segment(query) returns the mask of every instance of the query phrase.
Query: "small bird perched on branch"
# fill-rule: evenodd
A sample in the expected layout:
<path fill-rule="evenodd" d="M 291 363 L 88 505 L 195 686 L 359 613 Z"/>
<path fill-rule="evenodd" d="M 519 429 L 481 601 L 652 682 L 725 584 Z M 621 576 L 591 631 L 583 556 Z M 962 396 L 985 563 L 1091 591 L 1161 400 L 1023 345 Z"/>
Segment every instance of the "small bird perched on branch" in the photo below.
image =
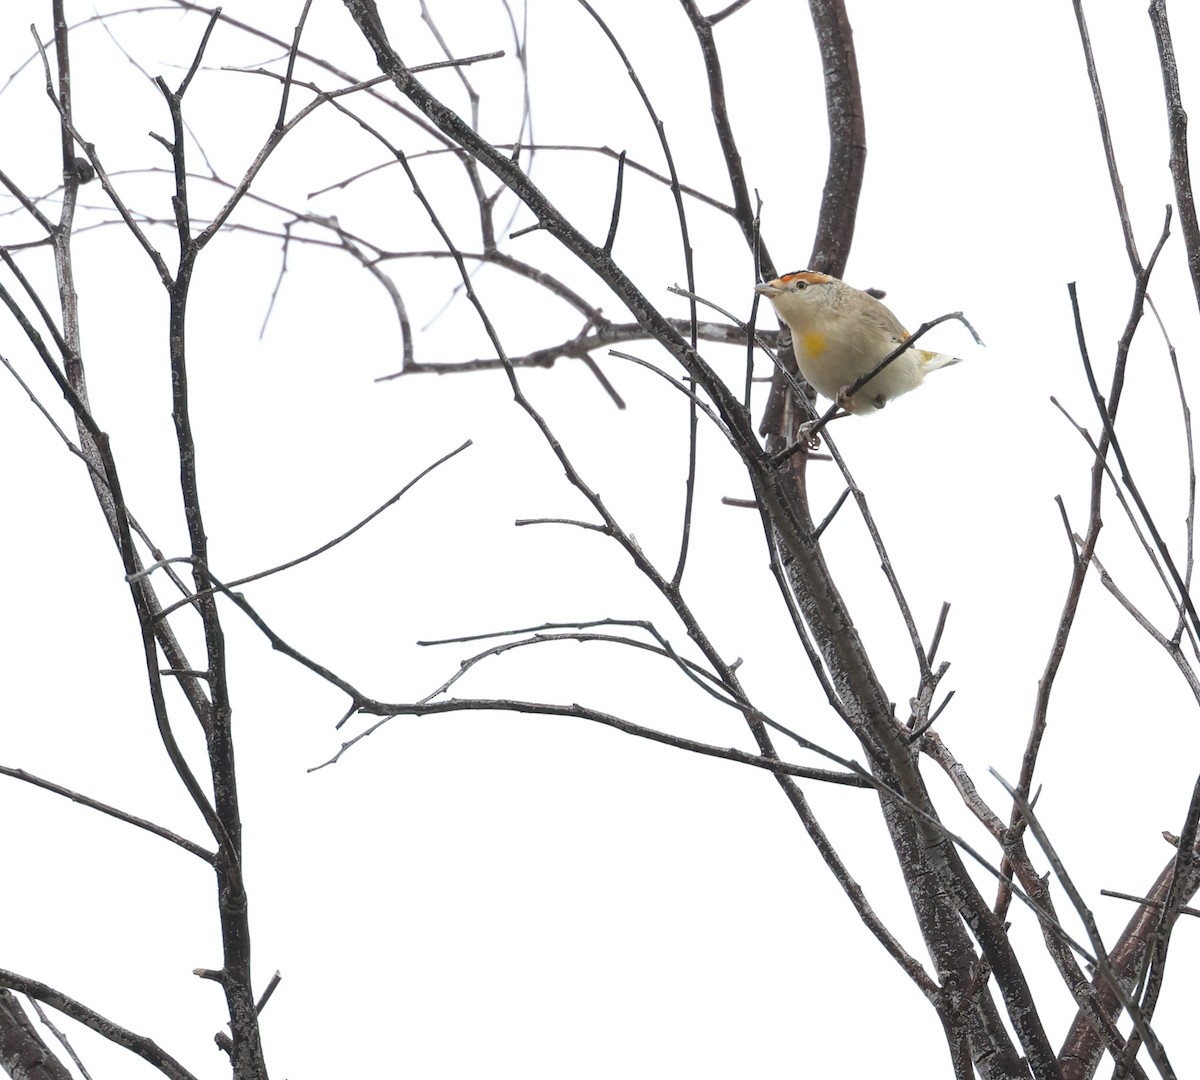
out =
<path fill-rule="evenodd" d="M 960 362 L 959 358 L 914 347 L 904 351 L 851 396 L 848 392 L 852 386 L 911 336 L 891 311 L 876 298 L 833 277 L 812 271 L 798 271 L 754 287 L 756 291 L 770 299 L 780 319 L 789 326 L 799 371 L 817 391 L 851 413 L 867 413 L 884 407 L 888 401 L 919 386 L 928 372 Z"/>

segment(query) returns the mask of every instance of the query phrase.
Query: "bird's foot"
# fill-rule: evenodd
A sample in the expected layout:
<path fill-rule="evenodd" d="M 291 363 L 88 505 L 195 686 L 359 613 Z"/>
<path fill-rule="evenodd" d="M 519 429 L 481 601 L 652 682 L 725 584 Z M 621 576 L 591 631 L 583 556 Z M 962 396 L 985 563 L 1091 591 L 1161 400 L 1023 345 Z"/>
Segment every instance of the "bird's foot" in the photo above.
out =
<path fill-rule="evenodd" d="M 810 450 L 820 448 L 821 442 L 818 432 L 824 428 L 824 420 L 819 419 L 808 421 L 800 424 L 797 429 L 797 442 L 804 442 Z"/>

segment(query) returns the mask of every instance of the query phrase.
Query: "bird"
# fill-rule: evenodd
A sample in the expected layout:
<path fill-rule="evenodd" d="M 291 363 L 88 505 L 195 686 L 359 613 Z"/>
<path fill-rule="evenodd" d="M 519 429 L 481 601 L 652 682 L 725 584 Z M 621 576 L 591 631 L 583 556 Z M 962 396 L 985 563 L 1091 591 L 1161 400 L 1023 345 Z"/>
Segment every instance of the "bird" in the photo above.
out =
<path fill-rule="evenodd" d="M 891 310 L 873 296 L 831 276 L 804 269 L 755 286 L 755 291 L 771 300 L 778 317 L 789 326 L 799 371 L 817 392 L 839 404 L 847 413 L 866 414 L 881 409 L 891 400 L 919 386 L 927 373 L 960 362 L 960 358 L 914 347 L 903 352 L 851 396 L 848 392 L 852 385 L 911 336 Z"/>

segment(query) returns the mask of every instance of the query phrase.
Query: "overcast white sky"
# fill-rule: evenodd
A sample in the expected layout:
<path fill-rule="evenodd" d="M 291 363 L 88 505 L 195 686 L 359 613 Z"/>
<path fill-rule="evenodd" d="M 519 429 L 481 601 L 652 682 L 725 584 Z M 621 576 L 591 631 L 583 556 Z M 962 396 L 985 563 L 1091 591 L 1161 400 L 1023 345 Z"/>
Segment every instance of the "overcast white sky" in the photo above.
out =
<path fill-rule="evenodd" d="M 676 751 L 577 722 L 494 714 L 394 720 L 328 770 L 306 772 L 338 750 L 344 697 L 279 655 L 230 607 L 225 622 L 230 646 L 257 980 L 284 977 L 262 1020 L 273 1075 L 568 1076 L 946 1075 L 937 1018 L 861 926 L 767 773 Z M 917 619 L 928 636 L 944 599 L 954 605 L 941 650 L 956 697 L 937 727 L 995 808 L 1008 811 L 988 766 L 1013 780 L 1071 566 L 1055 494 L 1078 529 L 1085 527 L 1089 453 L 1048 398 L 1097 429 L 1075 342 L 1066 283 L 1077 281 L 1094 360 L 1106 380 L 1132 292 L 1070 4 L 849 1 L 865 98 L 869 162 L 848 280 L 881 288 L 907 325 L 961 309 L 988 347 L 947 323 L 931 341 L 967 359 L 875 417 L 843 422 L 834 436 L 874 511 Z M 367 529 L 319 560 L 245 590 L 265 619 L 293 645 L 381 699 L 417 699 L 451 676 L 471 646 L 416 647 L 416 641 L 564 620 L 648 618 L 681 650 L 687 635 L 611 541 L 556 525 L 514 529 L 519 517 L 591 517 L 499 373 L 373 382 L 399 366 L 399 338 L 386 293 L 342 252 L 296 247 L 261 341 L 281 258 L 278 240 L 243 232 L 219 238 L 201 259 L 188 326 L 194 418 L 214 570 L 227 581 L 305 553 L 350 526 L 441 454 L 475 441 Z M 4 566 L 1 764 L 27 769 L 205 841 L 202 824 L 171 771 L 154 729 L 133 610 L 86 476 L 7 373 L 0 381 Z M 160 840 L 0 777 L 9 872 L 0 965 L 43 980 L 156 1040 L 201 1077 L 223 1076 L 220 993 L 190 971 L 220 965 L 211 878 L 204 865 Z M 1144 891 L 1171 854 L 1158 833 L 1180 828 L 1197 767 L 1196 709 L 1175 669 L 1092 580 L 1058 688 L 1040 768 L 1041 813 L 1110 942 L 1131 912 L 1098 890 Z M 81 232 L 75 246 L 91 404 L 113 443 L 131 507 L 165 552 L 185 552 L 166 359 L 166 300 L 146 258 L 118 225 Z M 783 270 L 808 258 L 825 169 L 824 88 L 805 4 L 756 0 L 719 27 L 731 111 L 770 249 Z M 731 450 L 705 430 L 687 596 L 765 711 L 846 756 L 861 756 L 825 703 L 774 595 L 756 516 L 719 503 L 749 493 Z M 630 405 L 617 412 L 588 373 L 569 362 L 521 378 L 583 474 L 653 558 L 673 568 L 682 506 L 686 421 L 682 399 L 627 361 L 596 357 Z M 170 134 L 162 97 L 130 61 L 176 85 L 204 26 L 166 6 L 81 27 L 72 40 L 78 124 L 135 208 L 163 220 L 170 212 L 165 153 L 146 133 Z M 751 747 L 741 724 L 662 663 L 603 645 L 543 645 L 486 661 L 455 692 L 584 703 L 706 742 Z M 615 54 L 579 5 L 530 0 L 529 73 L 537 142 L 609 146 L 661 171 L 657 139 Z M 439 246 L 398 168 L 307 198 L 387 158 L 346 119 L 324 109 L 284 143 L 255 190 L 287 208 L 327 215 L 392 251 Z M 1171 195 L 1161 83 L 1145 4 L 1091 3 L 1088 14 L 1139 246 L 1152 249 Z M 727 200 L 699 50 L 674 0 L 596 3 L 628 52 L 665 124 L 683 181 Z M 221 26 L 186 101 L 189 130 L 222 180 L 236 180 L 266 138 L 278 107 L 276 83 L 220 65 L 279 67 L 278 50 Z M 1130 464 L 1177 553 L 1186 503 L 1183 435 L 1164 348 L 1148 324 L 1134 353 L 1124 407 Z M 900 710 L 917 687 L 911 652 L 861 523 L 847 507 L 824 541 L 861 631 Z M 869 898 L 915 955 L 925 958 L 872 796 L 804 787 Z M 507 18 L 494 0 L 430 4 L 455 55 L 506 49 L 509 58 L 472 69 L 484 135 L 508 143 L 518 131 L 520 86 Z M 487 355 L 488 344 L 446 261 L 391 264 L 416 327 L 418 359 L 448 361 Z M 684 315 L 665 289 L 686 279 L 669 194 L 630 175 L 614 256 L 651 298 Z M 0 168 L 33 195 L 58 184 L 56 120 L 35 61 L 0 92 Z M 511 354 L 571 337 L 579 320 L 535 291 L 487 268 L 474 281 Z M 755 272 L 729 219 L 689 203 L 699 293 L 748 316 Z M 538 183 L 599 242 L 608 228 L 614 164 L 600 155 L 543 152 L 533 167 Z M 1180 1076 L 1200 1069 L 1190 975 L 1200 961 L 1195 920 L 1182 921 L 1157 1026 Z M 1180 240 L 1170 240 L 1152 289 L 1194 397 L 1198 325 Z M 1169 610 L 1111 501 L 1100 555 L 1123 586 L 1170 626 Z M 304 44 L 363 78 L 375 70 L 341 3 L 316 0 Z M 1011 914 L 1056 1044 L 1075 1008 L 1040 951 L 1031 917 Z M 29 22 L 49 36 L 49 3 L 15 0 L 0 10 L 0 78 L 30 58 Z M 456 167 L 424 158 L 416 169 L 464 249 L 477 243 Z M 1169 6 L 1186 101 L 1195 106 L 1200 12 L 1178 0 Z M 408 63 L 441 58 L 413 3 L 380 5 Z M 68 428 L 70 416 L 11 321 L 0 323 L 0 347 Z M 504 247 L 566 276 L 616 320 L 626 316 L 536 233 Z M 300 6 L 230 0 L 224 12 L 289 38 Z M 97 1077 L 152 1075 L 66 1024 Z M 949 821 L 993 853 L 930 764 L 930 781 Z M 460 113 L 469 108 L 456 75 L 440 71 L 425 84 Z M 830 466 L 812 466 L 818 513 L 841 491 Z M 235 220 L 277 230 L 287 214 L 248 205 Z M 5 213 L 0 243 L 37 236 L 18 213 Z M 391 118 L 389 136 L 414 153 L 429 140 Z M 202 216 L 224 193 L 197 180 L 192 211 Z M 48 256 L 21 260 L 52 297 Z M 739 386 L 741 354 L 706 353 Z M 200 740 L 179 720 L 185 748 L 201 761 Z"/>

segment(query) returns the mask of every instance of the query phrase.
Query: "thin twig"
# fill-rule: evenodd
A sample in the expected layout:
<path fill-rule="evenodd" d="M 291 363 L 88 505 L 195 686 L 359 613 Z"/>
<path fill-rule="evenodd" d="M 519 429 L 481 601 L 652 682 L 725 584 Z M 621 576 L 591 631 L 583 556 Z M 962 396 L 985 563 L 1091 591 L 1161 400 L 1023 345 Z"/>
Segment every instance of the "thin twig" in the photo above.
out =
<path fill-rule="evenodd" d="M 39 1020 L 55 1037 L 79 1070 L 84 1080 L 92 1080 L 91 1074 L 63 1031 L 58 1028 L 51 1020 L 39 1001 L 35 998 L 30 998 L 29 1000 Z"/>
<path fill-rule="evenodd" d="M 613 244 L 616 236 L 619 220 L 622 201 L 624 180 L 624 171 L 626 159 L 626 152 L 622 150 L 618 157 L 615 187 L 610 225 L 606 239 L 602 249 L 606 255 L 611 255 Z"/>
<path fill-rule="evenodd" d="M 216 857 L 215 853 L 155 823 L 120 810 L 110 805 L 30 773 L 23 769 L 0 765 L 0 775 L 5 775 L 51 792 L 82 805 L 151 833 L 172 843 L 211 864 L 215 863 Z"/>
<path fill-rule="evenodd" d="M 620 57 L 650 119 L 655 128 L 671 180 L 671 190 L 674 200 L 688 289 L 694 292 L 695 282 L 693 253 L 685 207 L 673 155 L 664 125 L 657 115 L 648 95 L 627 54 L 611 29 L 587 0 L 577 0 L 598 25 Z M 694 398 L 688 406 L 688 461 L 677 564 L 671 580 L 672 587 L 677 590 L 684 575 L 689 551 L 694 507 L 698 453 L 698 416 Z M 690 305 L 690 344 L 694 351 L 698 344 L 697 311 L 694 300 Z M 614 214 L 609 240 L 615 231 L 619 201 L 614 207 Z M 610 245 L 602 250 L 605 257 L 610 256 Z"/>
<path fill-rule="evenodd" d="M 1194 606 L 1189 593 L 1151 514 L 1132 476 L 1103 396 L 1099 392 L 1087 348 L 1075 285 L 1070 282 L 1068 289 L 1070 294 L 1080 352 L 1089 384 L 1107 435 L 1121 470 L 1122 482 L 1137 506 L 1143 521 L 1178 591 L 1179 601 L 1187 611 L 1193 630 L 1200 635 L 1200 616 Z M 1152 257 L 1143 275 L 1147 278 L 1156 260 Z"/>
<path fill-rule="evenodd" d="M 1095 111 L 1100 130 L 1101 139 L 1126 250 L 1134 275 L 1141 273 L 1142 267 L 1136 245 L 1123 187 L 1118 171 L 1113 143 L 1101 86 L 1085 18 L 1082 0 L 1072 0 L 1089 81 L 1092 91 Z"/>
<path fill-rule="evenodd" d="M 397 492 L 350 528 L 316 548 L 300 556 L 264 570 L 228 582 L 222 589 L 232 589 L 293 568 L 322 554 L 348 539 L 397 502 L 420 481 L 440 466 L 473 445 L 473 441 L 469 439 L 424 468 Z M 165 618 L 178 608 L 222 590 L 215 586 L 201 590 L 162 610 L 158 615 L 159 619 Z"/>
<path fill-rule="evenodd" d="M 930 666 L 934 662 L 943 634 L 950 609 L 949 601 L 944 601 L 941 607 L 932 640 L 927 653 L 927 659 Z"/>
<path fill-rule="evenodd" d="M 831 508 L 826 515 L 814 530 L 813 535 L 814 542 L 819 541 L 825 530 L 834 518 L 851 493 L 850 487 L 845 487 Z"/>
<path fill-rule="evenodd" d="M 859 773 L 839 773 L 796 765 L 780 759 L 704 743 L 643 726 L 608 713 L 576 704 L 569 705 L 511 699 L 456 699 L 406 704 L 370 703 L 369 710 L 383 714 L 383 718 L 344 743 L 336 753 L 323 763 L 309 768 L 309 773 L 335 764 L 347 750 L 399 715 L 432 715 L 448 713 L 501 711 L 552 717 L 567 717 L 588 720 L 634 736 L 683 750 L 754 767 L 780 774 L 862 788 L 872 786 L 870 778 Z"/>
<path fill-rule="evenodd" d="M 1165 907 L 1164 902 L 1147 897 L 1102 888 L 1099 892 L 1101 896 L 1120 899 L 1161 910 Z M 1178 909 L 1179 914 L 1196 917 L 1200 917 L 1200 909 L 1184 905 Z"/>

